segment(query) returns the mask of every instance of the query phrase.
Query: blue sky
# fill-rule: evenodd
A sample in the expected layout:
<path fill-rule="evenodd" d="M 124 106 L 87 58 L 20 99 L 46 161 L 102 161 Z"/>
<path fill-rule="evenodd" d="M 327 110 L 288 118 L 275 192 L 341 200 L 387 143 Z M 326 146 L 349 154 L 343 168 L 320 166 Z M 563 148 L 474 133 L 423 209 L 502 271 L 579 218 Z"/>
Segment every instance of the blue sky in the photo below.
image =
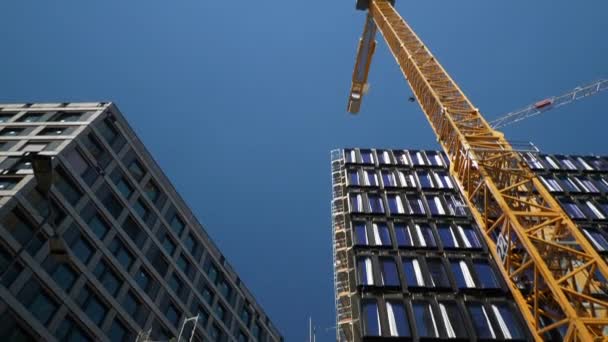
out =
<path fill-rule="evenodd" d="M 331 341 L 334 337 L 330 210 L 330 149 L 347 146 L 439 148 L 418 106 L 407 101 L 410 91 L 383 42 L 379 44 L 370 75 L 371 89 L 357 118 L 344 112 L 357 45 L 365 14 L 354 9 L 354 1 L 239 1 L 157 1 L 25 1 L 4 1 L 0 5 L 0 102 L 111 101 L 115 102 L 288 341 L 305 341 L 308 315 L 317 323 L 318 341 Z M 607 1 L 595 0 L 576 2 L 562 0 L 512 1 L 427 1 L 397 1 L 397 8 L 487 118 L 493 118 L 550 95 L 555 95 L 587 82 L 608 77 Z M 604 139 L 607 123 L 608 92 L 507 128 L 504 133 L 512 140 L 532 141 L 545 152 L 608 154 Z"/>

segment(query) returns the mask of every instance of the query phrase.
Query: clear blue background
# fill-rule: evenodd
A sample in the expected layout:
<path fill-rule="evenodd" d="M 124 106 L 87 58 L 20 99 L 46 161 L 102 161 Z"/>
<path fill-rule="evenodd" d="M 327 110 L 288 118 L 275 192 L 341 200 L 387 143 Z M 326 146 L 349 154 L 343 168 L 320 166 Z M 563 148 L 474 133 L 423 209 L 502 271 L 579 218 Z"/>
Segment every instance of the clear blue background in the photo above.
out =
<path fill-rule="evenodd" d="M 329 150 L 344 146 L 439 148 L 418 106 L 407 101 L 410 92 L 386 46 L 380 42 L 370 75 L 371 89 L 357 118 L 344 112 L 356 50 L 365 14 L 354 10 L 354 1 L 253 1 L 165 0 L 43 1 L 21 0 L 0 3 L 0 102 L 111 101 L 115 102 L 288 341 L 304 341 L 307 337 L 307 320 L 310 315 L 318 327 L 317 341 L 333 341 L 334 308 L 332 281 Z M 469 1 L 398 1 L 396 6 L 488 119 L 593 80 L 608 77 L 607 2 L 603 0 Z M 509 139 L 533 141 L 545 152 L 608 154 L 606 143 L 608 92 L 505 129 Z"/>

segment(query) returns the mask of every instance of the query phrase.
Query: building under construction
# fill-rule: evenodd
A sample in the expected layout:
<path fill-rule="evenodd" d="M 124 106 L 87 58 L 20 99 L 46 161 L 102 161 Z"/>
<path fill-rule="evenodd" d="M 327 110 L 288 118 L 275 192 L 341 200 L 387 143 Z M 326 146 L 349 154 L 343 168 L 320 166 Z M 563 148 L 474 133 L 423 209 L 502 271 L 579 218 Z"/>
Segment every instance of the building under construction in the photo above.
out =
<path fill-rule="evenodd" d="M 115 106 L 110 103 L 0 104 L 0 322 L 0 341 L 169 341 L 281 341 L 282 337 L 233 269 L 220 252 Z"/>
<path fill-rule="evenodd" d="M 367 13 L 358 48 L 347 107 L 348 112 L 355 114 L 361 110 L 377 36 L 381 34 L 412 91 L 409 101 L 419 103 L 444 153 L 416 151 L 357 149 L 340 150 L 332 152 L 333 192 L 333 239 L 338 340 L 352 341 L 402 337 L 418 340 L 513 340 L 608 341 L 608 265 L 604 256 L 607 243 L 603 221 L 607 218 L 604 171 L 606 159 L 596 157 L 543 156 L 528 148 L 511 144 L 497 128 L 506 122 L 488 122 L 395 8 L 392 0 L 357 0 L 356 8 Z M 513 122 L 562 104 L 561 97 L 540 102 L 507 118 Z M 592 93 L 606 88 L 606 82 L 598 82 Z"/>
<path fill-rule="evenodd" d="M 448 160 L 441 151 L 428 151 L 364 149 L 346 149 L 332 151 L 333 200 L 332 204 L 338 340 L 357 341 L 381 336 L 431 340 L 435 339 L 494 340 L 529 340 L 531 336 L 507 286 L 501 276 L 478 227 L 454 179 L 450 176 Z M 526 152 L 523 157 L 580 228 L 599 253 L 605 255 L 608 249 L 608 160 L 603 157 L 550 155 Z M 550 338 L 560 340 L 559 333 Z"/>

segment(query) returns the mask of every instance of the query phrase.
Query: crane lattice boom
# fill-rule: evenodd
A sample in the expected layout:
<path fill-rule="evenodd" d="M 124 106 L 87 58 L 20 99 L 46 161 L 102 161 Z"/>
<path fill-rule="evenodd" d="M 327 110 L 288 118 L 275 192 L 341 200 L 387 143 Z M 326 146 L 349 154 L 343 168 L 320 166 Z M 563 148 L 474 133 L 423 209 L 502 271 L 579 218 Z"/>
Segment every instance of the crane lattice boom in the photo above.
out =
<path fill-rule="evenodd" d="M 562 95 L 552 97 L 539 101 L 524 108 L 507 114 L 499 118 L 490 121 L 491 126 L 496 129 L 497 128 L 503 127 L 540 114 L 550 110 L 555 109 L 572 102 L 598 93 L 605 90 L 608 90 L 608 80 L 600 80 L 595 82 L 578 87 Z"/>
<path fill-rule="evenodd" d="M 368 6 L 368 16 L 365 27 L 364 38 L 377 27 L 383 36 L 414 93 L 444 150 L 451 160 L 450 171 L 459 184 L 492 252 L 535 339 L 552 338 L 562 335 L 565 341 L 587 341 L 604 339 L 604 332 L 608 325 L 607 312 L 608 302 L 604 299 L 608 276 L 608 267 L 551 195 L 529 168 L 520 155 L 499 132 L 493 129 L 468 99 L 423 43 L 387 0 L 360 0 L 361 4 Z M 360 44 L 348 107 L 354 113 L 359 108 L 367 75 L 360 76 L 360 68 L 368 72 L 371 59 L 371 51 L 362 51 Z M 360 60 L 360 56 L 367 56 L 366 60 Z"/>

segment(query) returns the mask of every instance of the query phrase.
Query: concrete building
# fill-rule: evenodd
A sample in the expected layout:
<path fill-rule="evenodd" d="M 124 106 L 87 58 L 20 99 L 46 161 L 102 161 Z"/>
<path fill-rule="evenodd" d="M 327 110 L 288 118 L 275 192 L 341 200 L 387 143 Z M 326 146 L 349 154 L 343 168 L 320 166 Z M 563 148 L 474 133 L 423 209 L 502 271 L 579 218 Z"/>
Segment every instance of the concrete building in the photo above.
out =
<path fill-rule="evenodd" d="M 337 341 L 371 341 L 392 338 L 419 341 L 427 341 L 453 339 L 465 341 L 490 340 L 528 340 L 530 335 L 486 244 L 448 170 L 448 162 L 443 153 L 434 151 L 381 150 L 376 149 L 346 149 L 332 151 L 332 170 L 333 194 L 332 207 Z"/>
<path fill-rule="evenodd" d="M 282 337 L 173 187 L 115 106 L 110 103 L 63 103 L 59 104 L 22 104 L 0 105 L 0 323 L 0 341 L 107 341 L 164 340 L 177 336 L 186 318 L 198 315 L 194 341 L 283 341 Z M 32 169 L 34 155 L 52 155 L 54 182 L 49 194 L 40 188 Z M 67 258 L 54 254 L 47 240 L 65 242 Z M 184 326 L 184 334 L 190 336 L 194 321 Z"/>

